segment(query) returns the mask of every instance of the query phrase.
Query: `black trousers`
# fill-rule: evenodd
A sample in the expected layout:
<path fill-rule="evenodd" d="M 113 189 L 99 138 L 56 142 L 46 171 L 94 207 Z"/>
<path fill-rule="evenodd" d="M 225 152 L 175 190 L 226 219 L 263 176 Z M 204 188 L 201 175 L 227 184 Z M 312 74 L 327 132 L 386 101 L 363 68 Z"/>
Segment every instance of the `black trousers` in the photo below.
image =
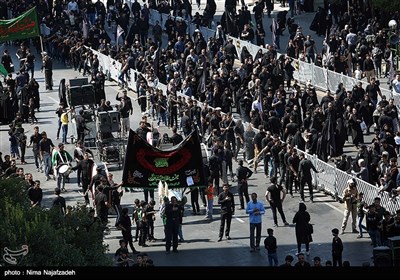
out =
<path fill-rule="evenodd" d="M 286 223 L 286 219 L 285 215 L 283 211 L 282 204 L 281 202 L 277 203 L 270 203 L 271 208 L 273 216 L 274 224 L 278 224 L 277 219 L 277 211 L 278 211 L 282 219 L 283 223 Z"/>
<path fill-rule="evenodd" d="M 300 195 L 302 200 L 304 200 L 304 190 L 305 184 L 307 184 L 309 189 L 310 197 L 311 201 L 313 198 L 313 192 L 312 179 L 311 177 L 309 178 L 301 178 L 300 183 Z"/>
<path fill-rule="evenodd" d="M 246 199 L 246 203 L 248 203 L 250 200 L 248 192 L 248 185 L 247 183 L 245 184 L 238 185 L 238 189 L 240 204 L 241 208 L 245 209 L 244 204 L 244 198 Z"/>
<path fill-rule="evenodd" d="M 180 219 L 176 218 L 173 220 L 167 220 L 166 227 L 165 226 L 166 240 L 166 251 L 169 252 L 172 244 L 173 250 L 177 250 L 178 244 L 178 238 L 179 224 L 179 220 Z"/>
<path fill-rule="evenodd" d="M 232 217 L 232 213 L 230 212 L 226 213 L 221 214 L 221 220 L 219 236 L 221 239 L 223 236 L 223 235 L 225 227 L 225 222 L 226 224 L 225 236 L 229 236 L 231 223 Z"/>

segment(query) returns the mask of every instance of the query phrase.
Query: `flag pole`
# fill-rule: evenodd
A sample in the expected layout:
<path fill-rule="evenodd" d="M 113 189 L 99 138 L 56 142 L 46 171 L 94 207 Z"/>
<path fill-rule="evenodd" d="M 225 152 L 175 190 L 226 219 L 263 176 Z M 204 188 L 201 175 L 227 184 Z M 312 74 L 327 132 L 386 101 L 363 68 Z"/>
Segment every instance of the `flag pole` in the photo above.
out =
<path fill-rule="evenodd" d="M 41 54 L 44 52 L 43 41 L 42 35 L 38 36 L 40 37 L 40 42 L 41 50 Z"/>

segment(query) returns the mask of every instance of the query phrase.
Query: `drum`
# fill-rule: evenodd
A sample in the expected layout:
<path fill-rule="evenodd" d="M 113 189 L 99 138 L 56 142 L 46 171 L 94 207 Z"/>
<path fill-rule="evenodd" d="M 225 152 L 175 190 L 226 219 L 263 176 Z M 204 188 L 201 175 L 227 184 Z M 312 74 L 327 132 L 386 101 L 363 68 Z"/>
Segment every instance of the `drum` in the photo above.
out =
<path fill-rule="evenodd" d="M 58 170 L 59 174 L 67 175 L 69 174 L 71 169 L 69 165 L 67 164 L 62 164 L 59 168 Z"/>

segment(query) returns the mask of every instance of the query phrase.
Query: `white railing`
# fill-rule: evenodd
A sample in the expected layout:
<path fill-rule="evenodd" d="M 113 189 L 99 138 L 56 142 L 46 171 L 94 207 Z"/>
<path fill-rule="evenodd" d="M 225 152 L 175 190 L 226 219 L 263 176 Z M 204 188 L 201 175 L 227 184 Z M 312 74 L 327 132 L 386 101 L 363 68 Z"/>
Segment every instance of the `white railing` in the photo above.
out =
<path fill-rule="evenodd" d="M 367 203 L 371 203 L 375 197 L 380 196 L 382 204 L 387 210 L 393 213 L 399 208 L 400 198 L 390 199 L 389 195 L 385 192 L 379 196 L 377 187 L 346 173 L 308 153 L 298 150 L 305 154 L 313 163 L 316 168 L 323 171 L 313 175 L 313 185 L 319 189 L 331 194 L 337 198 L 341 199 L 343 190 L 347 185 L 347 181 L 352 178 L 356 180 L 359 191 L 364 192 L 364 198 Z M 343 82 L 347 90 L 353 87 L 358 81 L 350 77 L 305 62 L 296 60 L 296 70 L 295 77 L 299 82 L 304 83 L 310 80 L 313 85 L 324 90 L 329 89 L 335 92 L 339 83 Z M 94 54 L 98 55 L 101 69 L 109 72 L 111 79 L 117 82 L 121 67 L 121 63 L 109 57 L 94 50 L 92 50 Z M 242 48 L 246 46 L 250 53 L 254 56 L 260 49 L 266 53 L 266 49 L 233 37 L 229 37 L 233 39 L 239 55 Z M 161 14 L 154 10 L 150 10 L 150 24 L 154 25 L 157 20 L 162 25 L 169 15 L 165 14 Z M 131 68 L 128 83 L 129 88 L 136 91 L 136 78 L 141 73 Z M 213 30 L 203 27 L 199 28 L 206 40 L 215 34 Z M 388 90 L 382 89 L 382 93 L 395 98 L 396 105 L 400 99 L 400 94 L 393 94 Z M 154 87 L 162 89 L 164 94 L 166 94 L 167 85 L 158 82 Z M 197 27 L 193 24 L 187 21 L 188 29 L 193 31 Z M 201 102 L 197 103 L 202 106 Z"/>

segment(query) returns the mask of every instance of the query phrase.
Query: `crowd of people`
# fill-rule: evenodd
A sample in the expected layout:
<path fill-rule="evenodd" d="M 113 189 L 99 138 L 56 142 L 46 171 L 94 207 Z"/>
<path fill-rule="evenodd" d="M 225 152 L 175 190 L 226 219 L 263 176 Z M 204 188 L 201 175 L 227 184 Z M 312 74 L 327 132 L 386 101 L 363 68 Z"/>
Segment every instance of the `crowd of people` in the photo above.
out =
<path fill-rule="evenodd" d="M 235 210 L 234 205 L 224 202 L 226 196 L 225 189 L 220 193 L 220 179 L 224 185 L 229 183 L 228 172 L 233 183 L 237 179 L 241 208 L 253 216 L 254 196 L 250 202 L 246 179 L 258 171 L 258 162 L 263 159 L 263 174 L 279 186 L 278 192 L 298 193 L 305 202 L 304 187 L 308 184 L 311 203 L 313 199 L 310 170 L 318 171 L 295 147 L 326 160 L 342 156 L 345 142 L 351 134 L 353 143 L 360 150 L 355 160 L 343 157 L 336 162 L 339 169 L 350 172 L 396 196 L 400 178 L 397 166 L 397 155 L 400 144 L 398 112 L 393 100 L 381 94 L 377 77 L 382 74 L 377 55 L 379 48 L 382 61 L 388 46 L 388 34 L 382 30 L 383 22 L 392 16 L 377 11 L 376 20 L 368 21 L 369 7 L 361 7 L 365 13 L 346 13 L 339 7 L 329 3 L 317 13 L 317 35 L 329 35 L 322 50 L 326 57 L 333 57 L 331 64 L 325 64 L 335 71 L 350 75 L 357 70 L 362 71 L 370 83 L 364 90 L 361 83 L 348 90 L 341 83 L 335 93 L 328 92 L 319 102 L 315 87 L 310 84 L 302 86 L 293 80 L 294 69 L 292 58 L 318 63 L 317 48 L 310 35 L 305 36 L 291 18 L 285 23 L 291 35 L 286 56 L 278 55 L 276 46 L 270 44 L 265 53 L 260 52 L 254 57 L 246 50 L 238 54 L 232 40 L 225 35 L 240 35 L 241 39 L 252 42 L 256 38 L 263 45 L 262 30 L 257 30 L 251 39 L 251 15 L 246 6 L 237 11 L 226 1 L 227 12 L 216 26 L 216 35 L 206 41 L 198 28 L 191 34 L 187 34 L 184 20 L 188 19 L 199 25 L 211 26 L 216 9 L 215 0 L 208 0 L 203 15 L 191 15 L 191 4 L 187 1 L 160 2 L 150 1 L 142 6 L 136 0 L 131 6 L 110 0 L 105 5 L 100 1 L 38 1 L 36 5 L 41 24 L 49 28 L 50 33 L 44 37 L 45 54 L 40 51 L 40 46 L 35 39 L 31 42 L 42 60 L 46 78 L 46 90 L 52 90 L 52 58 L 85 75 L 90 74 L 92 83 L 97 85 L 98 110 L 114 110 L 104 93 L 105 69 L 100 69 L 98 58 L 89 47 L 122 63 L 118 79 L 122 89 L 126 88 L 131 68 L 138 71 L 136 94 L 142 113 L 149 112 L 152 118 L 173 129 L 176 139 L 179 128 L 186 137 L 197 125 L 203 141 L 212 149 L 206 172 L 215 195 L 221 196 L 218 200 L 227 211 L 222 214 L 219 241 L 224 235 L 229 239 L 230 220 Z M 1 61 L 10 74 L 2 86 L 2 120 L 10 125 L 10 151 L 12 158 L 8 157 L 9 166 L 1 164 L 5 178 L 18 173 L 14 161 L 20 158 L 23 165 L 27 139 L 21 128 L 23 123 L 38 123 L 34 113 L 40 109 L 39 86 L 33 77 L 35 56 L 29 43 L 23 41 L 18 52 L 20 61 L 16 64 L 17 76 L 12 75 L 13 61 L 5 50 Z M 46 180 L 50 180 L 52 172 L 57 176 L 59 191 L 66 191 L 60 179 L 64 177 L 51 167 L 59 167 L 66 161 L 76 161 L 76 169 L 80 171 L 78 184 L 88 204 L 91 191 L 98 215 L 103 222 L 107 222 L 108 208 L 112 206 L 121 218 L 126 211 L 119 205 L 122 193 L 120 186 L 98 170 L 98 174 L 91 174 L 92 163 L 87 150 L 78 143 L 73 157 L 64 159 L 60 148 L 68 144 L 61 117 L 68 113 L 64 85 L 60 85 L 60 123 L 63 133 L 58 155 L 52 160 L 51 151 L 55 146 L 44 132 L 35 131 L 28 146 L 32 146 L 37 169 L 45 173 Z M 181 221 L 180 209 L 173 202 L 165 205 L 165 227 L 166 251 L 177 251 Z M 149 221 L 146 212 L 151 204 L 146 200 L 134 222 L 140 222 L 140 245 L 145 247 L 146 242 L 155 239 L 149 227 L 143 227 L 143 220 Z M 117 96 L 123 130 L 129 132 L 129 117 L 133 110 L 125 93 Z M 168 17 L 163 27 L 157 23 L 150 29 L 149 8 L 178 16 L 177 20 Z M 259 217 L 250 217 L 252 237 L 250 245 L 252 251 L 260 250 Z M 23 4 L 10 2 L 4 19 L 14 16 L 28 9 L 33 2 L 28 0 Z M 276 214 L 278 209 L 284 224 L 288 225 L 281 206 L 271 188 L 267 201 L 274 207 L 274 224 L 278 224 Z M 262 15 L 266 1 L 256 2 L 254 14 L 258 29 L 263 28 Z M 232 161 L 238 161 L 241 150 L 247 163 L 254 169 L 232 171 Z M 123 233 L 131 226 L 127 223 L 120 226 L 126 244 L 130 245 L 133 253 L 132 236 Z M 199 193 L 204 205 L 212 203 L 211 194 L 202 188 Z M 369 148 L 365 145 L 363 135 L 371 133 L 372 128 L 376 135 Z M 123 29 L 123 45 L 111 45 L 112 41 L 118 40 L 117 25 Z M 156 80 L 167 85 L 167 93 L 153 87 L 149 83 Z M 165 48 L 162 36 L 163 28 L 167 34 L 168 40 Z M 241 120 L 234 121 L 232 112 L 240 114 Z M 191 191 L 192 202 L 198 200 L 198 195 Z M 112 25 L 116 31 L 110 36 L 108 30 Z M 208 212 L 206 218 L 212 218 L 212 205 Z M 231 30 L 232 23 L 237 23 L 238 30 Z M 143 120 L 143 131 L 150 131 Z M 240 66 L 235 68 L 235 59 L 240 60 Z M 128 261 L 119 259 L 118 263 L 125 265 Z M 198 207 L 193 205 L 193 213 L 199 212 Z M 377 34 L 372 42 L 369 36 Z M 125 258 L 122 252 L 117 258 Z"/>

